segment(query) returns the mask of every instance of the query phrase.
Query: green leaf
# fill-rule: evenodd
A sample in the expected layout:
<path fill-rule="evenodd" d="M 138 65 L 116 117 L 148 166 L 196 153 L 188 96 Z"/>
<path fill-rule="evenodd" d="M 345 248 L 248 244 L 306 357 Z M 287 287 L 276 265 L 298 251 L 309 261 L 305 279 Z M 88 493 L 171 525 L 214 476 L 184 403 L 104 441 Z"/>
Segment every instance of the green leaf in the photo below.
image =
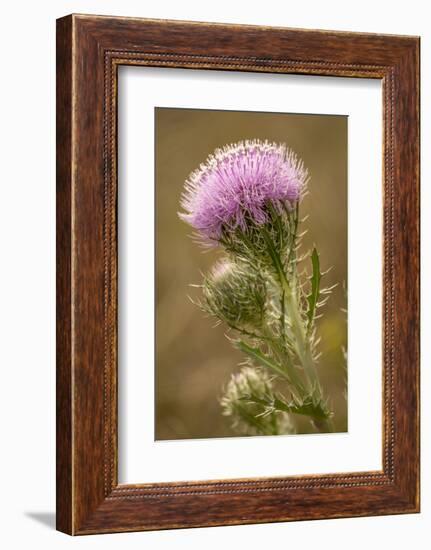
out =
<path fill-rule="evenodd" d="M 331 413 L 324 402 L 320 400 L 314 400 L 311 396 L 307 396 L 304 400 L 293 400 L 288 402 L 280 396 L 268 399 L 252 395 L 242 399 L 248 402 L 262 406 L 266 406 L 268 410 L 308 416 L 312 418 L 321 420 L 331 418 Z"/>
<path fill-rule="evenodd" d="M 311 396 L 307 396 L 302 402 L 295 402 L 293 401 L 287 404 L 279 399 L 276 399 L 276 405 L 280 405 L 282 403 L 289 408 L 291 413 L 305 415 L 315 418 L 323 419 L 331 417 L 331 413 L 324 402 L 320 400 L 313 399 Z"/>
<path fill-rule="evenodd" d="M 311 256 L 312 265 L 311 288 L 310 294 L 307 297 L 308 306 L 307 317 L 308 321 L 307 326 L 307 330 L 310 330 L 314 319 L 320 292 L 320 284 L 321 278 L 319 254 L 314 246 Z"/>
<path fill-rule="evenodd" d="M 262 225 L 262 234 L 264 238 L 267 248 L 267 250 L 271 258 L 272 263 L 279 278 L 281 284 L 285 284 L 288 288 L 289 287 L 284 270 L 282 262 L 279 255 L 274 246 L 274 244 L 267 230 Z"/>
<path fill-rule="evenodd" d="M 277 374 L 285 378 L 287 377 L 287 373 L 280 367 L 268 357 L 264 354 L 257 348 L 251 346 L 241 340 L 234 341 L 236 347 L 255 361 L 261 366 L 268 368 L 273 371 Z"/>

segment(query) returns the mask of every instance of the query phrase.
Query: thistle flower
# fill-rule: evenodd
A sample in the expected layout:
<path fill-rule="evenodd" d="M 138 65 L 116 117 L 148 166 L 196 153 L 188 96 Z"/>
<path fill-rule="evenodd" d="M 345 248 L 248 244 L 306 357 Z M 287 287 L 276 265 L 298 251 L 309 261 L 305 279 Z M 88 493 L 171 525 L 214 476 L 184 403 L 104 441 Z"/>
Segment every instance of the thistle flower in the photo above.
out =
<path fill-rule="evenodd" d="M 320 288 L 321 277 L 320 260 L 316 248 L 311 255 L 312 271 L 309 283 L 305 283 L 298 272 L 299 218 L 298 204 L 305 190 L 309 175 L 302 162 L 286 145 L 254 140 L 229 145 L 217 150 L 187 179 L 181 202 L 184 211 L 178 215 L 194 228 L 203 243 L 222 246 L 227 256 L 203 280 L 203 309 L 228 325 L 238 337 L 232 344 L 247 356 L 247 366 L 231 378 L 221 402 L 224 415 L 230 417 L 234 428 L 245 435 L 293 433 L 291 415 L 307 415 L 315 431 L 331 431 L 331 412 L 326 406 L 316 366 L 316 311 L 324 302 L 321 297 L 330 290 Z M 277 394 L 273 389 L 274 376 L 277 380 Z M 283 394 L 279 387 L 284 385 L 287 392 Z"/>
<path fill-rule="evenodd" d="M 193 227 L 204 242 L 219 241 L 224 231 L 231 231 L 239 228 L 246 231 L 248 221 L 260 226 L 268 220 L 268 206 L 272 205 L 278 212 L 284 206 L 290 209 L 299 201 L 307 183 L 308 173 L 300 159 L 286 145 L 257 140 L 248 140 L 228 145 L 221 149 L 217 149 L 185 182 L 185 191 L 182 197 L 181 206 L 186 211 L 178 215 Z"/>
<path fill-rule="evenodd" d="M 223 410 L 223 415 L 231 417 L 233 428 L 246 435 L 272 435 L 292 433 L 293 429 L 288 415 L 278 411 L 268 411 L 265 406 L 258 403 L 259 399 L 266 402 L 273 394 L 272 382 L 266 371 L 248 366 L 244 366 L 240 372 L 232 376 L 227 386 L 226 391 L 220 402 Z"/>
<path fill-rule="evenodd" d="M 265 281 L 260 273 L 238 262 L 233 262 L 226 258 L 216 264 L 209 276 L 205 278 L 203 285 L 203 293 L 205 300 L 204 308 L 211 314 L 224 321 L 229 325 L 238 327 L 251 326 L 260 326 L 263 320 L 266 297 L 266 286 Z"/>

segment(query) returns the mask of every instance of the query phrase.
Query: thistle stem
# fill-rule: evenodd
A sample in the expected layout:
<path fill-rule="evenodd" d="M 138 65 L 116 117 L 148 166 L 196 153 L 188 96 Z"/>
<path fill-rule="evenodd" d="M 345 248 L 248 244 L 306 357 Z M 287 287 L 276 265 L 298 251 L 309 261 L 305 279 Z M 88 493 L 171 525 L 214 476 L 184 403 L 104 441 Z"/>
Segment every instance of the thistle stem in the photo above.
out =
<path fill-rule="evenodd" d="M 312 357 L 310 346 L 307 339 L 303 323 L 300 316 L 299 309 L 295 294 L 291 290 L 285 275 L 283 271 L 281 279 L 281 283 L 285 299 L 285 309 L 287 314 L 290 319 L 292 331 L 295 337 L 296 349 L 299 358 L 306 374 L 310 391 L 317 390 L 320 397 L 321 389 L 314 361 Z"/>
<path fill-rule="evenodd" d="M 295 367 L 283 349 L 283 347 L 276 342 L 273 338 L 267 336 L 268 344 L 271 348 L 274 355 L 281 363 L 286 371 L 286 376 L 288 380 L 294 387 L 294 392 L 300 397 L 304 397 L 305 393 L 305 389 L 303 383 L 298 374 Z M 265 331 L 266 335 L 268 333 Z"/>
<path fill-rule="evenodd" d="M 277 252 L 268 233 L 264 229 L 264 235 L 267 245 L 269 254 L 272 260 L 275 269 L 278 275 L 279 282 L 281 286 L 281 295 L 284 295 L 285 304 L 284 309 L 290 320 L 293 333 L 295 337 L 296 350 L 305 372 L 308 381 L 310 392 L 315 388 L 321 395 L 321 390 L 315 366 L 307 339 L 302 320 L 300 316 L 299 307 L 295 294 L 292 290 L 287 279 L 280 256 Z"/>

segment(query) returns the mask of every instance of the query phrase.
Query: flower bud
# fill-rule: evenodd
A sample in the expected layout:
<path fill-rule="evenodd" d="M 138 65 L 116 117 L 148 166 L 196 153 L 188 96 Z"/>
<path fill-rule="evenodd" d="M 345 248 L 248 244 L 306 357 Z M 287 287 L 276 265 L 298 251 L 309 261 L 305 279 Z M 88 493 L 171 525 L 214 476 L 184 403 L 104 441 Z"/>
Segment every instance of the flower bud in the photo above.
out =
<path fill-rule="evenodd" d="M 229 416 L 232 421 L 232 427 L 240 433 L 247 435 L 272 435 L 294 433 L 288 414 L 271 410 L 266 404 L 270 403 L 273 398 L 273 389 L 271 379 L 265 370 L 247 366 L 238 373 L 233 375 L 227 386 L 226 391 L 221 400 L 221 404 L 224 416 Z"/>
<path fill-rule="evenodd" d="M 226 260 L 216 264 L 209 277 L 204 280 L 203 289 L 206 309 L 213 315 L 225 322 L 230 326 L 241 327 L 257 327 L 261 325 L 263 320 L 266 297 L 266 283 L 260 274 L 248 266 Z"/>

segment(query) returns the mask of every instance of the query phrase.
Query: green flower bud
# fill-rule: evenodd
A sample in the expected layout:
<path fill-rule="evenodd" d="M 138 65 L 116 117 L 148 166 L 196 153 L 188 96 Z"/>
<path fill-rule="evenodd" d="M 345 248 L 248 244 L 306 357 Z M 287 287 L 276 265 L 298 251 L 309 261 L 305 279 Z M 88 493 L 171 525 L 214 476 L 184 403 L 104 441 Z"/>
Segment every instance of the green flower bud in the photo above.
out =
<path fill-rule="evenodd" d="M 241 434 L 250 435 L 273 435 L 293 433 L 293 428 L 288 414 L 273 411 L 264 404 L 270 402 L 273 396 L 273 389 L 271 379 L 265 370 L 247 366 L 238 373 L 233 375 L 227 386 L 225 393 L 221 400 L 223 415 L 231 418 L 233 428 Z"/>
<path fill-rule="evenodd" d="M 256 327 L 261 326 L 263 320 L 266 297 L 266 285 L 262 276 L 245 264 L 235 263 L 226 259 L 216 265 L 209 276 L 204 280 L 203 291 L 205 302 L 204 306 L 210 313 L 231 326 L 242 327 Z"/>

